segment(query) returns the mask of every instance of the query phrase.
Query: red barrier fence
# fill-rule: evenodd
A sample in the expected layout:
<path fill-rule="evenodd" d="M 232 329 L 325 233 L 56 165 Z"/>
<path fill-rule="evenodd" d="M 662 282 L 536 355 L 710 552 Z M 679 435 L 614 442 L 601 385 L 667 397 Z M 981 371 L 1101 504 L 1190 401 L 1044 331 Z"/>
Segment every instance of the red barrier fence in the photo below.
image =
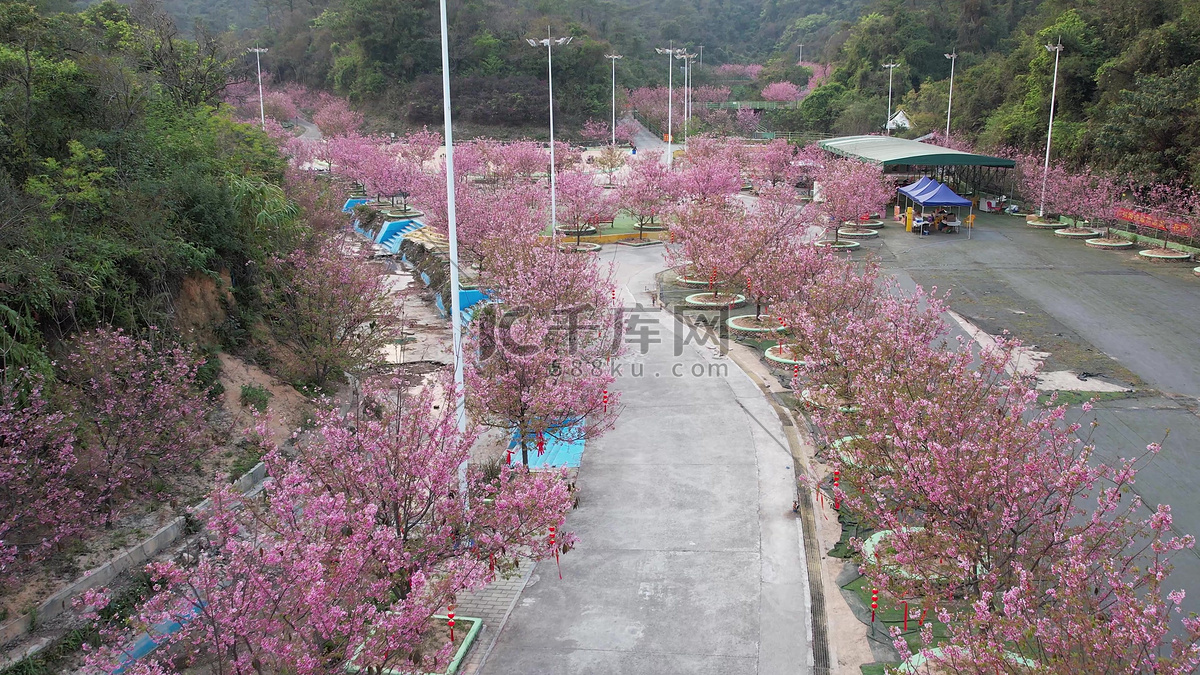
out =
<path fill-rule="evenodd" d="M 1139 226 L 1152 228 L 1180 236 L 1190 236 L 1194 233 L 1192 224 L 1182 221 L 1169 220 L 1163 217 L 1153 215 L 1127 208 L 1116 208 L 1115 214 L 1118 219 L 1133 223 Z"/>

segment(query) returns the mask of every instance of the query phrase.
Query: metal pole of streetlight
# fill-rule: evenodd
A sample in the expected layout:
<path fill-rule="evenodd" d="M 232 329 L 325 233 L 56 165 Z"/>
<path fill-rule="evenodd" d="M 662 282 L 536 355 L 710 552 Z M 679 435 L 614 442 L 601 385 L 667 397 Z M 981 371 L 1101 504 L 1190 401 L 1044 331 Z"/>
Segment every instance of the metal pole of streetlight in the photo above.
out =
<path fill-rule="evenodd" d="M 1046 49 L 1055 53 L 1055 61 L 1054 72 L 1052 82 L 1052 96 L 1050 106 L 1050 112 L 1041 193 L 1041 199 L 1039 209 L 1039 218 L 1044 217 L 1044 212 L 1049 160 L 1050 156 L 1056 92 L 1057 76 L 1057 72 L 1059 64 L 1059 57 L 1063 48 L 1060 37 L 1056 45 L 1045 45 Z"/>
<path fill-rule="evenodd" d="M 447 224 L 448 232 L 451 303 L 452 345 L 454 364 L 454 388 L 455 415 L 458 431 L 464 434 L 467 428 L 465 405 L 464 365 L 462 338 L 462 327 L 455 191 L 456 187 L 454 167 L 452 119 L 449 69 L 447 0 L 440 0 L 440 19 L 443 101 L 443 115 L 446 152 L 445 164 L 447 199 Z M 469 500 L 467 477 L 467 460 L 463 459 L 458 468 L 458 484 L 465 501 Z"/>
<path fill-rule="evenodd" d="M 883 64 L 884 67 L 889 69 L 889 86 L 887 122 L 885 124 L 885 135 L 890 136 L 890 131 L 892 116 L 892 88 L 894 68 L 898 67 L 899 63 L 889 63 L 887 64 Z"/>
<path fill-rule="evenodd" d="M 798 62 L 801 63 L 803 62 L 803 49 L 804 45 L 800 43 L 799 48 L 799 57 Z"/>
<path fill-rule="evenodd" d="M 624 57 L 616 54 L 610 54 L 605 56 L 612 61 L 612 125 L 611 129 L 612 135 L 612 145 L 615 146 L 615 135 L 616 119 L 615 114 L 616 110 L 615 101 L 615 69 L 616 61 Z"/>
<path fill-rule="evenodd" d="M 703 52 L 704 46 L 699 44 L 698 48 L 699 52 L 699 64 L 701 68 L 703 65 Z"/>
<path fill-rule="evenodd" d="M 263 90 L 261 74 L 261 61 L 260 57 L 261 53 L 268 52 L 267 48 L 254 47 L 247 50 L 256 54 L 256 61 L 260 107 L 260 120 L 262 128 L 265 132 L 265 111 L 263 95 Z"/>
<path fill-rule="evenodd" d="M 948 54 L 944 54 L 945 58 L 951 60 L 950 88 L 949 92 L 945 136 L 948 141 L 950 134 L 950 125 L 952 104 L 953 92 L 954 75 L 956 56 L 957 56 L 956 51 Z"/>
<path fill-rule="evenodd" d="M 554 228 L 556 221 L 556 175 L 554 137 L 554 125 L 553 106 L 554 108 L 552 69 L 552 46 L 561 46 L 569 43 L 574 37 L 567 37 L 554 39 L 551 34 L 551 28 L 547 26 L 548 38 L 540 41 L 532 39 L 527 39 L 528 43 L 534 47 L 545 45 L 547 49 L 548 59 L 549 120 L 550 148 L 550 175 L 551 209 L 550 219 L 551 231 L 551 237 L 554 237 Z"/>
<path fill-rule="evenodd" d="M 669 171 L 672 167 L 673 161 L 673 156 L 671 145 L 673 141 L 672 132 L 673 110 L 673 73 L 674 63 L 673 59 L 676 51 L 673 47 L 673 43 L 669 43 L 669 48 L 656 48 L 656 53 L 668 55 L 669 92 L 668 107 L 668 133 L 666 138 L 667 144 L 667 162 Z"/>

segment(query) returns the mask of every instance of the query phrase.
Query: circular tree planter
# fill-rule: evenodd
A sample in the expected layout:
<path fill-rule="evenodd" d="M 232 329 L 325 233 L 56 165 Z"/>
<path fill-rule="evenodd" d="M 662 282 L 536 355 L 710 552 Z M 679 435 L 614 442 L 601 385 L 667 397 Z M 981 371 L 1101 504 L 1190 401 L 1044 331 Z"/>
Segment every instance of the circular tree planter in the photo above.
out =
<path fill-rule="evenodd" d="M 601 246 L 599 244 L 587 242 L 583 242 L 578 244 L 563 244 L 559 247 L 562 251 L 574 253 L 584 253 L 597 252 L 601 250 Z"/>
<path fill-rule="evenodd" d="M 685 304 L 692 307 L 720 309 L 742 307 L 746 302 L 746 297 L 740 294 L 720 293 L 714 295 L 710 292 L 691 294 L 685 298 Z"/>
<path fill-rule="evenodd" d="M 1055 229 L 1066 228 L 1067 224 L 1055 221 L 1044 221 L 1037 219 L 1026 221 L 1026 226 L 1037 229 Z"/>
<path fill-rule="evenodd" d="M 676 282 L 684 286 L 697 287 L 708 287 L 713 283 L 708 279 L 700 279 L 692 278 L 682 274 L 676 275 Z"/>
<path fill-rule="evenodd" d="M 1132 241 L 1114 238 L 1095 238 L 1085 240 L 1085 245 L 1089 247 L 1104 250 L 1125 250 L 1133 248 L 1134 244 Z"/>
<path fill-rule="evenodd" d="M 931 668 L 930 660 L 939 658 L 943 653 L 943 648 L 938 647 L 931 649 L 924 649 L 913 654 L 896 668 L 895 672 L 904 675 L 916 675 L 938 671 Z M 1005 660 L 1023 669 L 1034 669 L 1038 666 L 1037 662 L 1010 651 L 1005 650 L 1004 655 Z"/>
<path fill-rule="evenodd" d="M 1085 239 L 1095 238 L 1103 233 L 1100 230 L 1084 227 L 1083 228 L 1069 227 L 1054 230 L 1054 235 L 1060 237 L 1074 239 Z"/>
<path fill-rule="evenodd" d="M 849 405 L 838 405 L 846 402 L 839 400 L 831 400 L 827 397 L 806 388 L 801 391 L 800 397 L 805 405 L 819 409 L 827 409 L 836 404 L 838 412 L 851 413 L 856 413 L 860 410 L 857 406 Z"/>
<path fill-rule="evenodd" d="M 1195 276 L 1200 277 L 1200 267 L 1196 267 L 1192 269 Z"/>
<path fill-rule="evenodd" d="M 770 366 L 776 368 L 794 372 L 796 366 L 803 366 L 805 362 L 801 359 L 794 359 L 789 356 L 790 351 L 785 351 L 778 345 L 774 345 L 765 350 L 765 356 Z"/>
<path fill-rule="evenodd" d="M 664 224 L 652 223 L 643 225 L 639 224 L 634 224 L 633 228 L 646 232 L 656 232 L 668 230 L 668 226 Z"/>
<path fill-rule="evenodd" d="M 555 227 L 556 232 L 565 236 L 587 236 L 597 234 L 597 229 L 592 226 L 588 226 L 578 229 L 560 225 Z"/>
<path fill-rule="evenodd" d="M 1139 256 L 1157 262 L 1187 262 L 1191 260 L 1192 254 L 1188 252 L 1171 249 L 1158 248 L 1139 250 Z"/>
<path fill-rule="evenodd" d="M 844 241 L 820 240 L 815 243 L 816 247 L 825 248 L 836 251 L 853 251 L 862 245 L 856 241 Z"/>
<path fill-rule="evenodd" d="M 852 466 L 857 466 L 858 464 L 845 448 L 857 440 L 866 438 L 860 435 L 853 435 L 840 438 L 830 443 L 830 449 L 845 465 Z"/>
<path fill-rule="evenodd" d="M 726 324 L 730 331 L 737 334 L 759 337 L 764 335 L 783 331 L 784 327 L 776 318 L 768 316 L 757 319 L 750 315 L 727 318 Z"/>
<path fill-rule="evenodd" d="M 846 226 L 838 229 L 838 236 L 858 240 L 876 238 L 879 234 L 877 230 L 865 227 L 853 226 Z"/>
<path fill-rule="evenodd" d="M 885 225 L 884 221 L 876 219 L 868 219 L 870 220 L 856 221 L 845 221 L 844 225 L 848 227 L 877 228 L 881 228 Z"/>

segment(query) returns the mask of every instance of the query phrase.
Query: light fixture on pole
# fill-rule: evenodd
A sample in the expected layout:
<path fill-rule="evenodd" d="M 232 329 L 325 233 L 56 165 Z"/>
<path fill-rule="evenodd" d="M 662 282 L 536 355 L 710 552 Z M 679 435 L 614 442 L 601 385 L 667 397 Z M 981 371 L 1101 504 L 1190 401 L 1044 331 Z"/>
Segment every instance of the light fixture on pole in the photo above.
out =
<path fill-rule="evenodd" d="M 1052 95 L 1050 105 L 1050 112 L 1046 146 L 1039 212 L 1039 218 L 1044 215 L 1045 200 L 1049 160 L 1050 156 L 1056 92 L 1057 76 L 1060 55 L 1063 48 L 1060 37 L 1058 43 L 1053 45 L 1048 44 L 1044 47 L 1055 54 L 1055 62 L 1052 83 Z"/>
<path fill-rule="evenodd" d="M 616 61 L 623 58 L 623 55 L 609 54 L 605 56 L 612 61 L 612 125 L 611 129 L 612 137 L 612 145 L 615 146 L 615 131 L 616 123 L 615 118 L 616 109 L 615 102 L 615 69 Z"/>
<path fill-rule="evenodd" d="M 945 58 L 951 60 L 950 88 L 949 92 L 945 136 L 948 141 L 950 134 L 950 124 L 952 104 L 955 63 L 957 54 L 953 51 L 952 53 L 944 54 Z"/>
<path fill-rule="evenodd" d="M 551 237 L 555 236 L 554 229 L 556 222 L 556 175 L 554 137 L 554 120 L 553 111 L 554 105 L 552 71 L 552 47 L 566 45 L 574 38 L 570 37 L 553 38 L 548 27 L 548 38 L 540 40 L 527 39 L 528 44 L 535 48 L 545 46 L 547 50 L 548 60 L 549 116 L 550 152 L 550 175 L 551 209 L 550 219 L 551 231 Z"/>
<path fill-rule="evenodd" d="M 686 144 L 687 140 L 689 122 L 691 114 L 691 106 L 690 65 L 691 61 L 696 55 L 690 54 L 684 49 L 676 50 L 675 58 L 681 60 L 683 64 L 684 76 L 684 108 L 683 117 L 684 121 L 683 125 L 684 129 L 684 144 Z"/>
<path fill-rule="evenodd" d="M 265 132 L 265 110 L 263 96 L 263 91 L 261 73 L 261 53 L 268 52 L 267 48 L 254 47 L 246 51 L 256 53 L 256 62 L 258 82 L 260 109 L 260 121 L 263 129 Z"/>
<path fill-rule="evenodd" d="M 887 121 L 885 125 L 885 134 L 890 136 L 890 132 L 892 124 L 892 88 L 894 68 L 898 67 L 899 63 L 887 63 L 882 66 L 889 69 L 889 83 L 888 106 L 888 110 Z"/>
<path fill-rule="evenodd" d="M 673 108 L 673 74 L 674 64 L 673 59 L 678 50 L 674 49 L 673 45 L 667 48 L 656 48 L 656 53 L 668 55 L 669 92 L 668 103 L 668 131 L 666 139 L 667 143 L 667 159 L 668 169 L 672 168 L 673 160 L 673 153 L 671 147 L 673 140 L 672 134 Z"/>
<path fill-rule="evenodd" d="M 465 405 L 464 367 L 462 336 L 462 326 L 455 193 L 456 184 L 455 180 L 449 66 L 447 0 L 440 0 L 440 28 L 443 98 L 443 115 L 446 152 L 445 161 L 447 200 L 447 235 L 449 247 L 449 263 L 451 302 L 452 344 L 454 364 L 454 386 L 455 416 L 459 432 L 464 433 L 467 428 Z M 465 500 L 469 499 L 467 476 L 467 462 L 465 458 L 459 465 L 457 473 L 459 489 Z"/>

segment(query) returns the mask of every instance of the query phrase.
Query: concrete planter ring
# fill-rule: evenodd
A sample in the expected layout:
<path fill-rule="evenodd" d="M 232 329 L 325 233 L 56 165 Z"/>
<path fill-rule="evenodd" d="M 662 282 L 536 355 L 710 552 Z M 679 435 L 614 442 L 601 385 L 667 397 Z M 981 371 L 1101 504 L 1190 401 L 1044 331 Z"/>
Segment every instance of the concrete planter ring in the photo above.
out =
<path fill-rule="evenodd" d="M 709 279 L 701 279 L 688 277 L 684 274 L 679 274 L 676 278 L 677 282 L 685 286 L 704 288 L 708 288 L 711 284 L 715 283 L 719 285 L 720 280 L 714 282 Z"/>
<path fill-rule="evenodd" d="M 743 306 L 746 302 L 745 296 L 740 294 L 718 293 L 715 296 L 710 292 L 691 294 L 685 298 L 685 304 L 690 307 L 696 308 L 713 309 L 730 309 Z"/>
<path fill-rule="evenodd" d="M 785 328 L 775 317 L 764 316 L 760 319 L 756 319 L 751 315 L 747 315 L 728 318 L 726 324 L 730 331 L 735 334 L 757 337 L 782 332 Z"/>
<path fill-rule="evenodd" d="M 1139 251 L 1139 256 L 1157 262 L 1187 262 L 1191 260 L 1192 254 L 1188 252 L 1171 249 L 1159 248 L 1152 248 Z"/>
<path fill-rule="evenodd" d="M 1067 224 L 1056 221 L 1045 221 L 1038 219 L 1031 220 L 1027 220 L 1026 226 L 1037 229 L 1058 229 L 1067 227 Z"/>
<path fill-rule="evenodd" d="M 555 227 L 555 231 L 560 234 L 566 236 L 585 236 L 597 234 L 597 230 L 595 227 L 588 225 L 578 229 L 568 226 L 560 225 Z"/>
<path fill-rule="evenodd" d="M 1089 247 L 1104 250 L 1125 250 L 1133 248 L 1134 244 L 1132 241 L 1121 239 L 1095 238 L 1085 240 L 1085 245 Z"/>
<path fill-rule="evenodd" d="M 778 345 L 774 345 L 765 350 L 765 356 L 768 363 L 771 367 L 794 372 L 798 366 L 802 366 L 806 363 L 801 359 L 795 359 L 790 356 L 791 351 Z"/>
<path fill-rule="evenodd" d="M 839 228 L 838 233 L 839 237 L 842 237 L 855 240 L 868 239 L 876 238 L 879 234 L 877 230 L 855 225 L 850 225 Z"/>
<path fill-rule="evenodd" d="M 664 224 L 654 223 L 650 223 L 643 225 L 639 224 L 635 224 L 634 227 L 639 230 L 647 232 L 653 232 L 664 231 L 668 229 L 668 226 Z"/>
<path fill-rule="evenodd" d="M 1057 229 L 1054 231 L 1054 235 L 1058 237 L 1073 239 L 1085 239 L 1095 238 L 1102 234 L 1100 230 L 1084 227 L 1080 228 L 1074 227 Z"/>
<path fill-rule="evenodd" d="M 601 250 L 600 244 L 585 242 L 577 244 L 573 243 L 561 244 L 559 247 L 562 251 L 574 253 L 586 253 L 597 252 Z"/>
<path fill-rule="evenodd" d="M 475 617 L 455 616 L 456 627 L 464 636 L 459 646 L 453 653 L 446 669 L 429 675 L 456 675 L 462 666 L 463 660 L 477 638 L 483 626 L 483 619 Z M 361 645 L 351 660 L 344 668 L 345 673 L 364 673 L 364 668 L 357 665 L 354 661 L 362 649 Z M 384 675 L 402 675 L 402 671 L 387 668 L 380 670 L 373 669 L 370 671 Z M 448 616 L 439 614 L 431 617 L 431 621 L 444 622 L 448 621 Z"/>
<path fill-rule="evenodd" d="M 872 219 L 856 221 L 846 221 L 842 224 L 847 227 L 879 228 L 885 227 L 884 221 L 872 218 Z"/>
<path fill-rule="evenodd" d="M 1192 269 L 1195 276 L 1200 277 L 1200 267 L 1196 267 Z"/>
<path fill-rule="evenodd" d="M 815 245 L 820 248 L 825 248 L 836 251 L 853 251 L 862 245 L 856 241 L 844 241 L 822 240 L 815 243 Z"/>

